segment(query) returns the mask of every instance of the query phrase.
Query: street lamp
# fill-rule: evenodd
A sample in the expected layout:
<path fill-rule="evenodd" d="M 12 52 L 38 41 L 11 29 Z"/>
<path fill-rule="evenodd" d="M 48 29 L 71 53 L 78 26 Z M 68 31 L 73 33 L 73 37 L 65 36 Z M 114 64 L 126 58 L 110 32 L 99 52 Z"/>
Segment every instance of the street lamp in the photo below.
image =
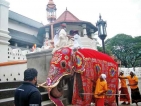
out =
<path fill-rule="evenodd" d="M 102 41 L 103 52 L 105 53 L 105 47 L 104 40 L 106 37 L 107 36 L 106 29 L 107 24 L 105 20 L 104 22 L 102 18 L 101 20 L 101 15 L 99 15 L 99 21 L 97 21 L 96 25 L 98 29 L 98 36 Z"/>

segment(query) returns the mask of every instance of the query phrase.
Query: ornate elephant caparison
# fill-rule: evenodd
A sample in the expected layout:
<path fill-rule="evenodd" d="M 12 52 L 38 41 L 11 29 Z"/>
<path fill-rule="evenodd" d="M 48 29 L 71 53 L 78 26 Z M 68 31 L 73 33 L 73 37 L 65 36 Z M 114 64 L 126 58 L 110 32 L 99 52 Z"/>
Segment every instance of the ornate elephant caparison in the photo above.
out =
<path fill-rule="evenodd" d="M 115 61 L 109 56 L 100 52 L 91 49 L 81 48 L 83 49 L 74 50 L 68 47 L 64 47 L 56 51 L 53 55 L 50 65 L 50 69 L 47 77 L 47 81 L 46 81 L 49 97 L 53 103 L 57 105 L 58 106 L 63 106 L 63 104 L 60 100 L 59 97 L 61 97 L 63 92 L 63 85 L 68 84 L 69 95 L 68 93 L 69 102 L 73 105 L 84 106 L 90 105 L 94 100 L 94 91 L 96 83 L 96 81 L 101 73 L 102 73 L 106 74 L 107 78 L 108 90 L 107 94 L 115 94 L 117 93 L 118 85 L 118 67 Z M 107 106 L 116 106 L 116 99 L 115 95 L 107 95 L 105 100 L 105 104 L 107 104 Z"/>

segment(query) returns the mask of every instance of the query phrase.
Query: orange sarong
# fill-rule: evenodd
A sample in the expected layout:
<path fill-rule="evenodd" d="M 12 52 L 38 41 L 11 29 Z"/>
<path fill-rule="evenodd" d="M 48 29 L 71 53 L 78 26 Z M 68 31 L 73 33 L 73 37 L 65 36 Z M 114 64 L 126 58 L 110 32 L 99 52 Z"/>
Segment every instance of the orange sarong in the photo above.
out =
<path fill-rule="evenodd" d="M 104 106 L 104 98 L 95 98 L 95 106 Z"/>
<path fill-rule="evenodd" d="M 130 102 L 130 98 L 127 87 L 121 87 L 120 90 L 121 90 L 121 94 L 127 94 L 125 95 L 120 95 L 120 101 L 126 101 Z"/>

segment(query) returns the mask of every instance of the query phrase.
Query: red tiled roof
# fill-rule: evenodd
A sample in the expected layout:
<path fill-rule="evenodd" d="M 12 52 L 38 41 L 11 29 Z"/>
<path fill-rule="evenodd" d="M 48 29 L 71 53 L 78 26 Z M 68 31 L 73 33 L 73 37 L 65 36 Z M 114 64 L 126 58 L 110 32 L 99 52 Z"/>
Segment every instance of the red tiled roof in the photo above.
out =
<path fill-rule="evenodd" d="M 54 23 L 65 22 L 80 22 L 80 20 L 69 11 L 67 10 L 63 12 L 60 16 Z"/>
<path fill-rule="evenodd" d="M 91 23 L 87 21 L 80 20 L 69 11 L 66 9 L 67 10 L 63 12 L 59 17 L 60 18 L 56 18 L 58 19 L 54 21 L 56 22 L 51 23 L 54 25 L 60 24 L 63 23 L 74 23 L 87 24 L 89 26 L 91 27 L 89 28 L 95 29 L 96 32 L 97 30 L 97 28 Z M 51 24 L 48 24 L 44 26 L 41 28 L 45 28 L 50 26 Z"/>

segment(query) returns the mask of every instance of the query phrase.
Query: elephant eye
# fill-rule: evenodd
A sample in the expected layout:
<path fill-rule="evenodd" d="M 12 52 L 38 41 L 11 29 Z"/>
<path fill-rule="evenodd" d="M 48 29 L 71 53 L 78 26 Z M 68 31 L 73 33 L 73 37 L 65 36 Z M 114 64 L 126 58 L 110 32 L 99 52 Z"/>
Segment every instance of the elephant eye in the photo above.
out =
<path fill-rule="evenodd" d="M 61 65 L 62 68 L 65 68 L 66 66 L 66 61 L 61 61 L 60 65 Z"/>
<path fill-rule="evenodd" d="M 62 67 L 66 68 L 65 67 L 66 65 L 65 66 L 65 62 L 62 62 Z"/>

